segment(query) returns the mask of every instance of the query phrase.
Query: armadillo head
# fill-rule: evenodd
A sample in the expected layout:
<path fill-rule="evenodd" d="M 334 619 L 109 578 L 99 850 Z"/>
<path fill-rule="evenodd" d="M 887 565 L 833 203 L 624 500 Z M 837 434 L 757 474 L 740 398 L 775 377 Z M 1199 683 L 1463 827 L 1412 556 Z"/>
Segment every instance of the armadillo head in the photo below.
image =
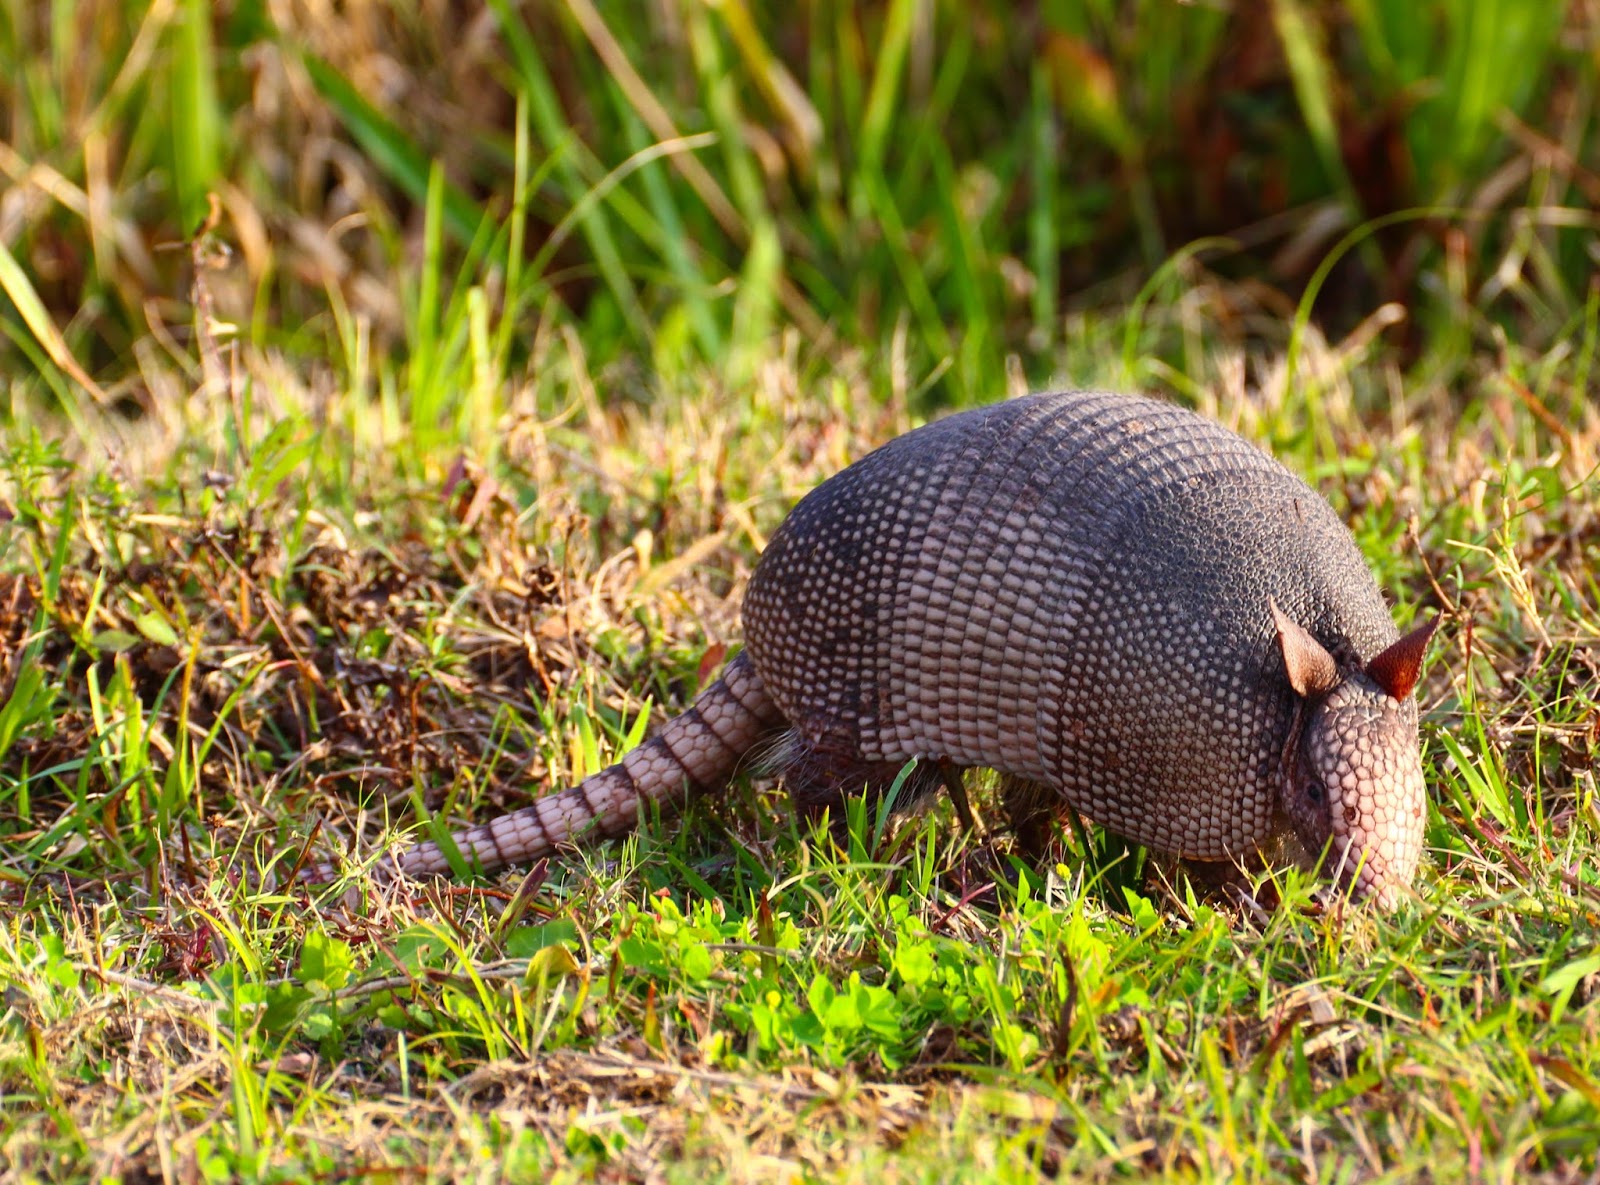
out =
<path fill-rule="evenodd" d="M 1425 792 L 1420 762 L 1416 706 L 1410 699 L 1437 618 L 1400 639 L 1363 666 L 1343 666 L 1308 632 L 1271 605 L 1288 679 L 1302 702 L 1284 762 L 1283 808 L 1309 853 L 1325 852 L 1325 867 L 1337 881 L 1388 910 L 1411 884 L 1421 855 L 1426 809 Z"/>

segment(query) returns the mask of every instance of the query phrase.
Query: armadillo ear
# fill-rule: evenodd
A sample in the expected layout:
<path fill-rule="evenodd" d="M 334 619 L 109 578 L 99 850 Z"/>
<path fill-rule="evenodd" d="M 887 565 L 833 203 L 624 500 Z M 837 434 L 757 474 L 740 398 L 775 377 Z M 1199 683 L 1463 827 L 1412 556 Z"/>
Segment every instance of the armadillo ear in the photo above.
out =
<path fill-rule="evenodd" d="M 1333 688 L 1338 680 L 1338 667 L 1334 658 L 1313 635 L 1283 613 L 1270 597 L 1269 605 L 1277 632 L 1287 674 L 1292 687 L 1301 697 L 1310 698 L 1325 694 Z"/>
<path fill-rule="evenodd" d="M 1436 615 L 1430 622 L 1414 629 L 1373 658 L 1367 665 L 1366 673 L 1385 693 L 1398 701 L 1403 701 L 1411 694 L 1418 680 L 1429 641 L 1441 618 Z"/>

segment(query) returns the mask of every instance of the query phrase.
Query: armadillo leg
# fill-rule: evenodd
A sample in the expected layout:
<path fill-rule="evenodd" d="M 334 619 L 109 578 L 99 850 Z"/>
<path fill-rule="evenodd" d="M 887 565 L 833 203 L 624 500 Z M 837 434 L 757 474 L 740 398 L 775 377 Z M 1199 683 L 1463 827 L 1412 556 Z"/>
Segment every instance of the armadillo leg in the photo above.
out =
<path fill-rule="evenodd" d="M 1236 906 L 1255 901 L 1251 879 L 1267 866 L 1260 858 L 1252 858 L 1235 861 L 1205 861 L 1150 852 L 1145 876 L 1167 887 L 1179 901 L 1183 900 L 1183 886 L 1186 881 L 1198 901 L 1210 904 L 1224 903 Z M 1264 890 L 1269 894 L 1274 891 L 1269 883 Z"/>
<path fill-rule="evenodd" d="M 1001 796 L 1004 810 L 1020 848 L 1025 855 L 1036 861 L 1044 859 L 1053 839 L 1053 823 L 1066 807 L 1058 792 L 1039 782 L 1013 775 L 1002 777 Z"/>
<path fill-rule="evenodd" d="M 848 743 L 811 740 L 794 731 L 775 751 L 770 762 L 771 771 L 781 777 L 799 818 L 816 819 L 827 811 L 836 826 L 844 825 L 844 802 L 848 796 L 863 795 L 874 803 L 890 791 L 904 768 L 904 762 L 866 761 Z M 942 785 L 938 762 L 920 761 L 903 782 L 895 808 L 901 810 Z"/>
<path fill-rule="evenodd" d="M 742 655 L 729 664 L 720 679 L 707 688 L 687 711 L 668 722 L 658 733 L 611 766 L 567 790 L 538 799 L 529 806 L 456 833 L 452 841 L 465 860 L 487 870 L 510 864 L 531 862 L 575 841 L 617 837 L 633 829 L 643 802 L 656 803 L 665 810 L 677 811 L 691 790 L 717 789 L 732 774 L 742 756 L 782 719 L 752 667 Z M 401 855 L 401 870 L 414 877 L 449 873 L 449 863 L 440 845 L 425 841 Z"/>
<path fill-rule="evenodd" d="M 975 836 L 979 834 L 976 819 L 965 791 L 962 770 L 954 765 L 946 759 L 942 759 L 937 763 L 940 776 L 964 831 Z"/>

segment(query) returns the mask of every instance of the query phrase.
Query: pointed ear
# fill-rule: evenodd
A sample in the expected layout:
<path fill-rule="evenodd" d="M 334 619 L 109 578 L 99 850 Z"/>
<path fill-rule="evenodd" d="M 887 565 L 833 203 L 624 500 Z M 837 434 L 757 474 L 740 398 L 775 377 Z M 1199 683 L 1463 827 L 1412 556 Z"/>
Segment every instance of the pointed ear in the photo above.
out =
<path fill-rule="evenodd" d="M 1270 597 L 1269 603 L 1289 681 L 1296 693 L 1305 698 L 1320 696 L 1331 690 L 1338 680 L 1338 667 L 1334 658 L 1313 635 L 1284 614 Z"/>
<path fill-rule="evenodd" d="M 1399 701 L 1405 700 L 1412 692 L 1418 680 L 1429 641 L 1441 618 L 1436 615 L 1430 622 L 1416 628 L 1380 653 L 1367 664 L 1366 673 L 1386 694 Z"/>

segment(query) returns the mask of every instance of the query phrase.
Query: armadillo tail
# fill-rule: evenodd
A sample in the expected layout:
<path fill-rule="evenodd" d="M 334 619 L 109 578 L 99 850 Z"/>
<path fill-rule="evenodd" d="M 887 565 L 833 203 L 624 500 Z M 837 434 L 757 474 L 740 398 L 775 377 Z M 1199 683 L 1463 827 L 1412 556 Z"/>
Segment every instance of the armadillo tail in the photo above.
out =
<path fill-rule="evenodd" d="M 656 803 L 666 810 L 677 811 L 691 790 L 716 789 L 731 775 L 743 755 L 782 718 L 743 653 L 728 665 L 719 679 L 704 690 L 691 707 L 613 765 L 569 789 L 539 799 L 524 808 L 454 834 L 453 843 L 465 860 L 488 870 L 507 865 L 532 862 L 564 846 L 620 836 L 632 830 L 642 803 Z M 399 856 L 399 865 L 408 876 L 420 877 L 451 872 L 444 851 L 434 842 L 424 842 Z"/>

